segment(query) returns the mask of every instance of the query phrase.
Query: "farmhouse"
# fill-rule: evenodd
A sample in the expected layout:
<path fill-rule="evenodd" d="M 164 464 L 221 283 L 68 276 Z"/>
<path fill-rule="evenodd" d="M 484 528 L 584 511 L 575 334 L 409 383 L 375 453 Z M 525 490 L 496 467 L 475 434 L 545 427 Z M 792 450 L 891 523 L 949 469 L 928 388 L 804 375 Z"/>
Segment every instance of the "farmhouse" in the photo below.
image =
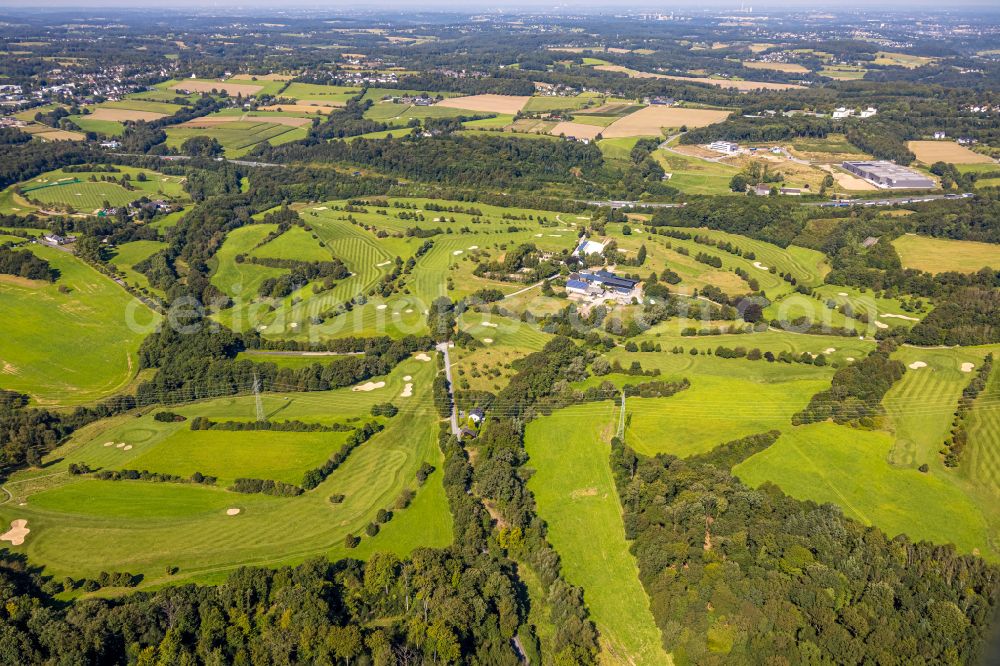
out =
<path fill-rule="evenodd" d="M 850 161 L 841 163 L 844 169 L 884 189 L 926 189 L 936 187 L 932 179 L 912 170 L 889 161 L 881 160 L 879 161 Z"/>
<path fill-rule="evenodd" d="M 581 295 L 593 298 L 613 298 L 624 303 L 638 296 L 638 281 L 627 278 L 620 277 L 604 269 L 593 272 L 584 272 L 574 273 L 569 276 L 566 287 L 568 293 Z"/>

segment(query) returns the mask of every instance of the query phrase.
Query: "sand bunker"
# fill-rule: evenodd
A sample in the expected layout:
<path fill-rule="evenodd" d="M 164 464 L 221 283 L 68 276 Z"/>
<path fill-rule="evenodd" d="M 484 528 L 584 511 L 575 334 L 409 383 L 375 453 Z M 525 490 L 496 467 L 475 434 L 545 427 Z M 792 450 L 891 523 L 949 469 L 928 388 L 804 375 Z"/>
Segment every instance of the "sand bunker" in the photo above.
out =
<path fill-rule="evenodd" d="M 387 305 L 385 304 L 380 304 L 375 308 L 378 310 L 385 310 L 387 307 Z"/>
<path fill-rule="evenodd" d="M 407 375 L 403 377 L 403 380 L 408 382 L 412 380 L 412 376 L 408 375 Z"/>
<path fill-rule="evenodd" d="M 133 446 L 131 445 L 127 445 L 123 447 L 123 451 L 127 451 L 132 450 Z"/>
<path fill-rule="evenodd" d="M 836 350 L 836 348 L 830 347 L 828 348 L 826 348 L 823 353 L 825 354 L 829 354 L 835 352 Z"/>
<path fill-rule="evenodd" d="M 856 361 L 855 360 L 855 358 L 853 357 L 846 357 L 846 360 L 850 362 Z"/>
<path fill-rule="evenodd" d="M 463 253 L 463 250 L 454 250 L 452 254 L 456 256 L 459 255 Z"/>
<path fill-rule="evenodd" d="M 370 381 L 363 384 L 353 387 L 352 386 L 352 391 L 359 392 L 368 392 L 377 389 L 382 388 L 386 385 L 384 381 L 376 382 L 372 382 Z"/>
<path fill-rule="evenodd" d="M 399 396 L 405 398 L 410 397 L 413 395 L 413 383 L 406 383 L 403 390 Z"/>
<path fill-rule="evenodd" d="M 317 211 L 321 211 L 328 210 L 328 207 L 324 206 L 319 206 L 321 207 L 315 207 L 311 210 Z"/>
<path fill-rule="evenodd" d="M 468 250 L 475 250 L 479 248 L 479 246 L 477 245 L 473 245 L 469 247 Z"/>
<path fill-rule="evenodd" d="M 409 314 L 413 313 L 413 309 L 411 308 L 407 308 L 409 309 L 404 310 L 404 313 Z"/>
<path fill-rule="evenodd" d="M 972 362 L 966 362 L 961 364 L 961 371 L 967 373 L 972 372 L 975 366 Z"/>
<path fill-rule="evenodd" d="M 845 297 L 850 295 L 846 292 L 838 292 L 838 296 L 842 296 Z"/>
<path fill-rule="evenodd" d="M 914 370 L 922 368 L 927 367 L 926 363 L 922 361 L 914 361 L 908 365 L 909 368 Z"/>
<path fill-rule="evenodd" d="M 226 510 L 226 515 L 230 516 L 234 516 L 239 514 L 242 510 L 238 508 L 230 508 Z"/>
<path fill-rule="evenodd" d="M 881 314 L 880 317 L 885 318 L 894 318 L 906 320 L 916 322 L 920 319 L 904 315 L 894 314 Z"/>
<path fill-rule="evenodd" d="M 126 443 L 122 442 L 116 444 L 116 448 L 124 448 L 126 445 Z"/>
<path fill-rule="evenodd" d="M 875 326 L 880 329 L 886 329 L 890 327 L 886 324 L 882 322 L 876 321 L 874 321 Z"/>
<path fill-rule="evenodd" d="M 106 442 L 102 445 L 105 447 L 109 447 L 114 445 L 114 442 L 112 441 L 108 441 L 110 442 Z"/>
<path fill-rule="evenodd" d="M 431 357 L 425 353 L 421 352 L 421 353 L 416 354 L 414 358 L 419 361 L 428 362 L 431 360 Z"/>
<path fill-rule="evenodd" d="M 2 535 L 0 535 L 0 540 L 8 541 L 15 546 L 23 544 L 25 538 L 30 531 L 27 527 L 27 520 L 23 519 L 16 519 L 11 522 L 11 529 Z"/>
<path fill-rule="evenodd" d="M 293 322 L 289 324 L 289 327 L 293 329 L 298 328 L 299 324 L 295 322 Z"/>
<path fill-rule="evenodd" d="M 388 265 L 392 263 L 391 261 L 386 261 L 376 264 L 376 267 L 383 267 Z"/>
<path fill-rule="evenodd" d="M 493 339 L 491 338 L 484 338 L 483 341 L 484 343 L 491 344 L 493 343 Z"/>
<path fill-rule="evenodd" d="M 482 322 L 482 325 L 486 327 L 494 328 L 498 328 L 498 324 L 493 322 Z"/>
<path fill-rule="evenodd" d="M 770 268 L 766 266 L 760 263 L 761 262 L 753 261 L 753 266 L 761 270 L 765 270 L 766 272 Z"/>

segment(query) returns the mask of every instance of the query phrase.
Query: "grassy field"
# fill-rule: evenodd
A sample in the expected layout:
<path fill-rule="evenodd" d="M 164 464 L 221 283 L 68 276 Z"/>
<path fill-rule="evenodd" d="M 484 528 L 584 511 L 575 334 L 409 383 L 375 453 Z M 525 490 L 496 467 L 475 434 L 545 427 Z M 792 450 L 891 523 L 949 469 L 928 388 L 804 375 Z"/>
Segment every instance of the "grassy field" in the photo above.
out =
<path fill-rule="evenodd" d="M 687 194 L 708 195 L 733 194 L 729 186 L 732 177 L 739 172 L 738 168 L 719 162 L 712 162 L 690 156 L 658 149 L 652 156 L 672 177 L 665 183 Z"/>
<path fill-rule="evenodd" d="M 57 284 L 0 276 L 0 292 L 6 324 L 0 342 L 0 387 L 30 394 L 40 405 L 73 405 L 92 402 L 123 390 L 133 378 L 137 365 L 136 353 L 142 339 L 156 325 L 157 317 L 116 284 L 68 253 L 44 246 L 31 246 L 31 250 L 62 273 Z M 68 293 L 60 293 L 59 285 L 67 287 Z"/>
<path fill-rule="evenodd" d="M 609 450 L 606 437 L 617 413 L 612 402 L 571 407 L 531 422 L 526 431 L 526 446 L 530 459 L 527 465 L 535 471 L 528 484 L 537 499 L 539 515 L 547 522 L 549 540 L 560 554 L 566 578 L 572 583 L 584 587 L 584 599 L 601 634 L 602 664 L 658 665 L 670 663 L 649 608 L 649 600 L 638 579 L 637 567 L 626 542 L 618 497 L 608 460 Z"/>
<path fill-rule="evenodd" d="M 848 65 L 826 65 L 819 70 L 819 74 L 831 78 L 841 80 L 854 80 L 863 79 L 868 70 L 860 66 Z"/>
<path fill-rule="evenodd" d="M 108 261 L 123 273 L 127 284 L 142 290 L 149 290 L 158 295 L 164 295 L 159 290 L 151 289 L 148 279 L 144 274 L 134 270 L 133 266 L 166 247 L 165 243 L 158 241 L 135 241 L 115 247 L 114 256 Z"/>
<path fill-rule="evenodd" d="M 563 96 L 534 96 L 528 101 L 523 110 L 529 113 L 544 113 L 559 110 L 575 110 L 583 108 L 589 105 L 596 105 L 598 101 L 593 98 L 578 96 L 571 97 Z"/>
<path fill-rule="evenodd" d="M 441 547 L 451 542 L 451 519 L 442 487 L 435 412 L 429 392 L 436 364 L 409 359 L 384 379 L 387 387 L 362 394 L 346 389 L 327 392 L 264 395 L 264 406 L 270 418 L 330 423 L 356 417 L 367 419 L 371 404 L 393 399 L 402 412 L 385 424 L 387 429 L 356 449 L 344 464 L 315 490 L 290 498 L 237 494 L 218 486 L 130 481 L 103 481 L 66 474 L 69 463 L 80 462 L 109 469 L 134 468 L 189 473 L 194 468 L 218 470 L 223 480 L 246 473 L 298 482 L 303 472 L 338 449 L 344 433 L 190 432 L 188 423 L 163 424 L 145 416 L 124 415 L 87 426 L 49 457 L 46 469 L 18 473 L 5 485 L 13 497 L 0 507 L 0 520 L 27 519 L 32 531 L 24 545 L 16 548 L 53 575 L 93 576 L 103 569 L 144 574 L 143 586 L 182 581 L 219 582 L 238 566 L 294 564 L 314 555 L 364 557 L 377 550 L 404 554 L 419 546 Z M 219 419 L 253 419 L 254 397 L 243 395 L 170 408 L 188 417 L 207 416 Z M 411 507 L 398 511 L 374 539 L 363 535 L 363 528 L 380 508 L 390 508 L 404 486 L 418 491 Z M 422 487 L 416 484 L 415 471 L 426 461 L 439 468 Z M 362 544 L 353 551 L 343 546 L 346 533 L 362 534 Z M 404 376 L 411 376 L 415 395 L 400 399 Z M 347 496 L 342 504 L 331 504 L 327 498 L 335 492 Z M 175 576 L 165 574 L 167 565 L 181 568 Z M 239 516 L 226 515 L 228 508 L 240 508 Z M 109 440 L 134 447 L 104 446 Z"/>
<path fill-rule="evenodd" d="M 996 244 L 933 238 L 914 234 L 906 234 L 893 241 L 893 245 L 898 253 L 904 267 L 914 268 L 932 273 L 951 271 L 966 273 L 973 273 L 983 267 L 1000 268 L 1000 247 Z"/>
<path fill-rule="evenodd" d="M 182 186 L 183 176 L 169 176 L 148 170 L 131 167 L 119 166 L 117 173 L 79 172 L 65 172 L 61 169 L 45 173 L 32 180 L 20 184 L 24 196 L 44 207 L 50 207 L 77 212 L 90 213 L 102 207 L 105 201 L 114 207 L 125 205 L 144 196 L 152 198 L 181 199 L 186 197 Z M 131 191 L 116 183 L 100 182 L 101 177 L 106 176 L 119 179 L 127 173 L 130 177 Z M 144 183 L 136 178 L 141 171 L 148 177 Z M 92 176 L 96 178 L 97 182 L 89 181 Z"/>
<path fill-rule="evenodd" d="M 962 475 L 995 497 L 1000 495 L 1000 410 L 997 406 L 1000 402 L 1000 364 L 995 361 L 993 370 L 988 381 L 986 390 L 981 393 L 970 415 L 968 423 L 969 440 L 960 469 Z M 1000 357 L 998 353 L 994 352 L 995 359 Z"/>
<path fill-rule="evenodd" d="M 775 444 L 736 467 L 733 472 L 752 487 L 767 481 L 774 482 L 793 497 L 837 504 L 846 515 L 865 524 L 878 526 L 890 536 L 903 533 L 917 540 L 924 539 L 940 543 L 954 543 L 965 553 L 976 549 L 995 560 L 997 556 L 988 546 L 986 521 L 973 501 L 960 490 L 936 475 L 924 474 L 914 469 L 901 469 L 890 466 L 886 459 L 893 445 L 893 437 L 887 432 L 857 430 L 829 423 L 820 423 L 791 429 L 783 434 Z"/>

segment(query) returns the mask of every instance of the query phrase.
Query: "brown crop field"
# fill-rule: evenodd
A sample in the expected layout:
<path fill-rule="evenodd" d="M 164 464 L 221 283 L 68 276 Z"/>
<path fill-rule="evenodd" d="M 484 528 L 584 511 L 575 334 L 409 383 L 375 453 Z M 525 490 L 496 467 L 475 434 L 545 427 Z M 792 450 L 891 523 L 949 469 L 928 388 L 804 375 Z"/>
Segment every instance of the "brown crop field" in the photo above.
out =
<path fill-rule="evenodd" d="M 557 136 L 562 134 L 575 137 L 579 139 L 587 139 L 592 140 L 605 129 L 599 126 L 580 123 L 568 122 L 559 122 L 548 133 Z"/>
<path fill-rule="evenodd" d="M 238 116 L 234 115 L 230 116 L 213 116 L 198 118 L 184 123 L 180 126 L 205 128 L 215 126 L 220 124 L 253 120 L 274 124 L 283 125 L 293 127 L 299 127 L 310 124 L 312 120 L 308 118 L 290 116 L 268 115 L 248 113 Z"/>
<path fill-rule="evenodd" d="M 254 95 L 262 89 L 263 85 L 244 84 L 218 81 L 209 81 L 187 80 L 171 86 L 171 90 L 194 92 L 209 92 L 216 90 L 221 93 L 231 96 L 241 95 L 246 96 L 250 96 Z"/>
<path fill-rule="evenodd" d="M 116 121 L 150 121 L 165 117 L 166 114 L 148 111 L 143 111 L 114 108 L 95 108 L 92 113 L 85 117 L 95 120 Z"/>
<path fill-rule="evenodd" d="M 990 157 L 975 152 L 952 141 L 929 140 L 927 141 L 910 141 L 907 146 L 916 155 L 918 160 L 926 164 L 932 164 L 938 161 L 956 164 L 994 163 Z"/>
<path fill-rule="evenodd" d="M 728 88 L 734 88 L 741 92 L 764 89 L 773 90 L 804 89 L 804 86 L 793 84 L 765 82 L 742 80 L 714 79 L 706 77 L 687 77 L 637 71 L 618 65 L 598 65 L 594 67 L 596 70 L 626 73 L 633 78 L 660 78 L 706 84 Z"/>
<path fill-rule="evenodd" d="M 652 105 L 639 110 L 614 122 L 603 131 L 603 137 L 608 138 L 639 136 L 660 136 L 663 128 L 702 127 L 725 120 L 729 115 L 729 111 L 705 109 L 693 109 Z"/>
<path fill-rule="evenodd" d="M 755 69 L 779 71 L 789 73 L 808 73 L 810 70 L 802 65 L 794 63 L 772 62 L 743 61 L 743 66 L 750 69 Z"/>
<path fill-rule="evenodd" d="M 328 102 L 321 104 L 312 104 L 305 100 L 301 100 L 297 103 L 291 104 L 281 104 L 259 107 L 260 111 L 282 111 L 294 113 L 323 114 L 327 114 L 343 105 L 339 105 Z"/>
<path fill-rule="evenodd" d="M 525 96 L 515 96 L 491 94 L 476 95 L 450 98 L 438 102 L 435 106 L 484 112 L 508 114 L 515 114 L 523 109 L 531 97 Z"/>

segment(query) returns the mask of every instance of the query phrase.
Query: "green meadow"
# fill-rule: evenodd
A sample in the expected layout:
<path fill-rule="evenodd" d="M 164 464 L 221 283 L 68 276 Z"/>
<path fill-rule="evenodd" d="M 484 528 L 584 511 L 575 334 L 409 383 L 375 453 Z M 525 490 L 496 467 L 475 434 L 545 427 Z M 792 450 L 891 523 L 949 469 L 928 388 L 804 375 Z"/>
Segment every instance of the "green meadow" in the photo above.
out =
<path fill-rule="evenodd" d="M 649 608 L 649 599 L 639 581 L 637 565 L 628 548 L 622 521 L 622 512 L 608 458 L 610 450 L 607 437 L 618 413 L 612 402 L 569 407 L 533 421 L 528 426 L 525 438 L 529 459 L 527 466 L 533 470 L 528 486 L 535 496 L 540 516 L 546 521 L 549 541 L 561 555 L 564 574 L 569 582 L 584 587 L 584 598 L 601 635 L 602 662 L 653 666 L 670 662 L 663 650 L 662 640 Z"/>
<path fill-rule="evenodd" d="M 70 254 L 50 247 L 34 245 L 29 249 L 48 262 L 61 273 L 56 284 L 0 276 L 0 299 L 3 303 L 5 326 L 0 342 L 0 386 L 26 393 L 42 405 L 73 405 L 92 402 L 121 391 L 130 383 L 137 369 L 137 351 L 141 341 L 156 325 L 158 317 L 119 286 Z M 59 286 L 67 287 L 67 293 L 60 292 Z"/>

